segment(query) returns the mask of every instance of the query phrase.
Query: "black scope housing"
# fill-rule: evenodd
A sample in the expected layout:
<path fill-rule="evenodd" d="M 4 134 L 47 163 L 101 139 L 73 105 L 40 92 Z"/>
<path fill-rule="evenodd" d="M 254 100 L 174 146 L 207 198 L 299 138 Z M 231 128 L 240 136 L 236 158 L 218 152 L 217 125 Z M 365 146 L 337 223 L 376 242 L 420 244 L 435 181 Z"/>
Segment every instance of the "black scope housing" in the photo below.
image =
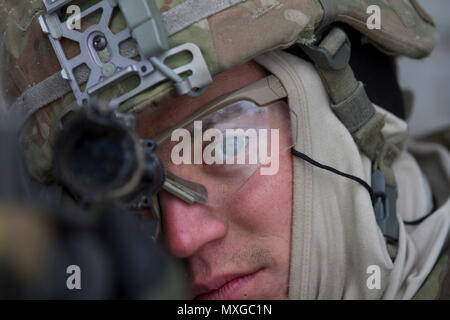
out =
<path fill-rule="evenodd" d="M 165 171 L 156 153 L 156 144 L 150 139 L 138 139 L 127 125 L 112 112 L 102 111 L 92 107 L 86 107 L 66 122 L 57 136 L 54 150 L 55 158 L 55 176 L 68 190 L 86 202 L 95 202 L 116 199 L 134 200 L 138 197 L 145 197 L 145 206 L 150 206 L 151 196 L 157 193 L 164 182 L 165 176 Z"/>

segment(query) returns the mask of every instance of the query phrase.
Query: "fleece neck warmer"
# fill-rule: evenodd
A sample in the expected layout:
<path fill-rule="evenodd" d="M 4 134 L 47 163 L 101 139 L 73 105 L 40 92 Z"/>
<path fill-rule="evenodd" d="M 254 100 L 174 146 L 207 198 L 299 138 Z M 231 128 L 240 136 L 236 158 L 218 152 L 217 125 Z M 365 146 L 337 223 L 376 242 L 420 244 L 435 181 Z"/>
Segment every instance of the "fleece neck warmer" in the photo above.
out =
<path fill-rule="evenodd" d="M 400 236 L 397 255 L 394 263 L 390 258 L 383 235 L 377 225 L 369 193 L 361 184 L 313 166 L 298 158 L 293 158 L 293 206 L 289 292 L 289 299 L 408 299 L 413 297 L 433 267 L 448 236 L 450 225 L 450 201 L 447 193 L 433 214 L 422 222 L 413 226 L 405 225 L 402 221 L 412 221 L 427 215 L 433 208 L 431 187 L 416 161 L 407 151 L 403 150 L 401 156 L 393 165 L 399 189 L 399 196 L 397 204 L 397 216 L 400 226 Z M 296 116 L 292 118 L 293 133 L 296 138 L 295 149 L 321 163 L 360 178 L 370 184 L 371 174 L 371 161 L 360 152 L 349 132 L 333 113 L 328 96 L 317 72 L 312 64 L 287 53 L 276 51 L 257 57 L 256 61 L 280 79 L 287 91 L 290 108 Z M 393 115 L 377 107 L 377 111 L 386 115 L 386 124 L 383 130 L 384 138 L 396 143 L 407 140 L 407 124 Z M 450 158 L 447 152 L 441 152 L 442 173 L 440 178 L 450 181 Z M 379 286 L 374 281 L 373 275 L 379 279 Z"/>

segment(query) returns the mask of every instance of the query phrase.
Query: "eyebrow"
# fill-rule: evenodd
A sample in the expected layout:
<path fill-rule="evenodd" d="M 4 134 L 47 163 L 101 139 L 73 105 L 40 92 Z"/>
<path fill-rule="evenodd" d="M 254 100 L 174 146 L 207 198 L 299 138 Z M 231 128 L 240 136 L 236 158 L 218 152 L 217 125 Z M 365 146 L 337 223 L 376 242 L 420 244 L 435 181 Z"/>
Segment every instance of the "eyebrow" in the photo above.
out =
<path fill-rule="evenodd" d="M 203 128 L 206 130 L 211 128 L 215 125 L 225 122 L 231 119 L 237 114 L 244 109 L 246 108 L 242 107 L 239 107 L 233 110 L 233 106 L 238 106 L 238 103 L 245 101 L 249 101 L 247 100 L 241 100 L 230 104 L 226 106 L 222 109 L 217 111 L 217 116 L 208 117 L 198 120 L 203 120 Z M 231 108 L 229 109 L 227 111 L 227 108 Z"/>

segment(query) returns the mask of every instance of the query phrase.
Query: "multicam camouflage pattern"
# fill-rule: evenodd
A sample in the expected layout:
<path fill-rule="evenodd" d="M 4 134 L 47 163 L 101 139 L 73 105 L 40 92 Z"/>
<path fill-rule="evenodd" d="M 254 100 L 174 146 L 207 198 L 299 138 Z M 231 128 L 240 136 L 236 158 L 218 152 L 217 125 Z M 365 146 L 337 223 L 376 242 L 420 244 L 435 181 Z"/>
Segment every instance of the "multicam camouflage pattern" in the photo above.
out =
<path fill-rule="evenodd" d="M 427 56 L 433 49 L 437 40 L 437 36 L 433 20 L 424 11 L 415 0 L 381 0 L 377 1 L 369 0 L 339 0 L 335 2 L 338 4 L 339 13 L 337 21 L 343 22 L 353 27 L 368 37 L 368 39 L 384 51 L 394 55 L 403 55 L 415 58 L 421 58 Z M 369 30 L 366 23 L 368 18 L 366 11 L 369 6 L 374 4 L 379 6 L 381 10 L 381 30 Z"/>
<path fill-rule="evenodd" d="M 316 0 L 249 0 L 196 23 L 170 37 L 171 48 L 186 42 L 193 42 L 201 49 L 211 73 L 215 75 L 247 61 L 260 54 L 270 50 L 289 47 L 299 39 L 306 42 L 314 40 L 314 33 L 321 22 L 324 14 L 321 4 Z M 60 66 L 48 40 L 41 30 L 37 20 L 44 10 L 41 0 L 0 0 L 0 30 L 5 53 L 0 56 L 2 65 L 7 67 L 1 76 L 5 87 L 2 91 L 10 103 L 28 88 L 61 70 Z M 337 21 L 347 23 L 360 31 L 381 48 L 394 54 L 421 57 L 430 53 L 435 43 L 435 29 L 429 17 L 411 0 L 337 0 L 339 12 Z M 55 135 L 55 124 L 61 112 L 74 101 L 73 95 L 69 94 L 38 111 L 27 124 L 24 130 L 24 145 L 27 152 L 29 170 L 37 179 L 44 182 L 51 179 L 51 168 L 52 162 L 51 145 Z M 174 93 L 172 83 L 166 82 L 131 99 L 121 107 L 122 111 L 137 113 L 144 112 L 172 97 Z M 380 6 L 382 13 L 382 30 L 367 30 L 366 23 L 369 16 L 366 12 L 367 7 L 374 4 Z M 155 0 L 162 13 L 169 10 L 186 0 Z M 119 12 L 113 19 L 112 28 L 120 29 L 126 24 Z M 81 0 L 74 3 L 84 8 L 90 6 L 99 0 Z M 105 94 L 110 98 L 117 96 L 123 88 L 114 88 Z M 172 62 L 179 65 L 186 57 L 180 56 Z M 68 52 L 75 50 L 69 46 Z"/>
<path fill-rule="evenodd" d="M 414 299 L 419 300 L 450 300 L 450 245 L 448 245 L 446 250 L 444 250 L 436 264 L 426 280 L 420 289 L 415 295 Z"/>
<path fill-rule="evenodd" d="M 16 277 L 21 281 L 29 281 L 32 279 L 36 279 L 45 272 L 45 265 L 44 261 L 49 258 L 48 251 L 54 232 L 52 225 L 49 221 L 41 218 L 38 210 L 29 207 L 19 207 L 16 205 L 2 202 L 0 205 L 0 261 L 3 263 L 1 267 L 1 272 L 5 273 L 8 267 L 13 270 Z M 27 235 L 26 240 L 23 235 Z M 0 294 L 4 298 L 4 293 Z M 4 262 L 8 262 L 7 266 Z"/>

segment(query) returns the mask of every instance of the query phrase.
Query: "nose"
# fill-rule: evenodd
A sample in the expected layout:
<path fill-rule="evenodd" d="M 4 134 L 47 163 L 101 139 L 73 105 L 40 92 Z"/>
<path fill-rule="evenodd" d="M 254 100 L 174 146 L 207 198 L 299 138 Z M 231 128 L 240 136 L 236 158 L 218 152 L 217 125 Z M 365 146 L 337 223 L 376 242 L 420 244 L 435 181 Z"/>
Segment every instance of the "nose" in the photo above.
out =
<path fill-rule="evenodd" d="M 197 204 L 188 204 L 168 193 L 164 191 L 160 195 L 160 203 L 163 214 L 163 229 L 167 247 L 170 253 L 178 258 L 187 258 L 194 255 L 200 249 L 209 243 L 219 240 L 225 237 L 227 230 L 227 223 L 221 218 L 214 214 L 216 209 Z"/>

